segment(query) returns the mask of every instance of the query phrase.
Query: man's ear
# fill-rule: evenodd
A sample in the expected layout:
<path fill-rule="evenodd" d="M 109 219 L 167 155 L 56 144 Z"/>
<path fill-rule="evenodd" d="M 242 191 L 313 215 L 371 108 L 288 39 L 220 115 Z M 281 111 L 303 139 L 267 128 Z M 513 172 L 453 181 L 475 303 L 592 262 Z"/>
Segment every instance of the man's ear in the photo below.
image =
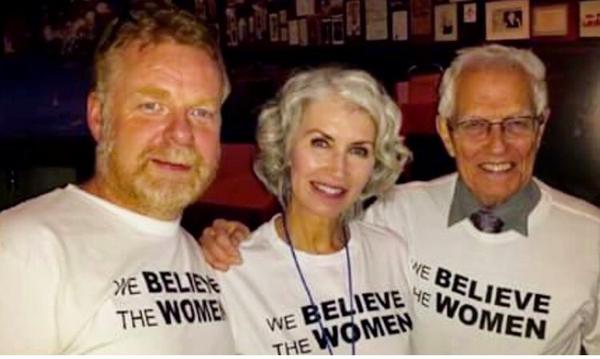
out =
<path fill-rule="evenodd" d="M 94 138 L 96 142 L 99 142 L 101 137 L 102 131 L 102 102 L 99 96 L 96 92 L 89 92 L 87 100 L 87 123 L 91 133 Z"/>
<path fill-rule="evenodd" d="M 452 157 L 456 156 L 455 155 L 454 147 L 450 132 L 448 125 L 447 119 L 439 115 L 436 118 L 436 127 L 438 134 L 443 142 L 448 154 Z"/>

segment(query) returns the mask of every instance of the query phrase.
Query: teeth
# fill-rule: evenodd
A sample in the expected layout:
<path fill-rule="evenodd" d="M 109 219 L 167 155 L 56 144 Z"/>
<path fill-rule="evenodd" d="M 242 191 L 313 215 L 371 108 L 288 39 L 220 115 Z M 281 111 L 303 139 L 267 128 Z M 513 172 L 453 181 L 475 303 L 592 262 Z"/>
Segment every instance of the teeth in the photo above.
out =
<path fill-rule="evenodd" d="M 319 190 L 327 194 L 332 195 L 337 195 L 343 192 L 341 188 L 332 187 L 322 184 L 317 183 L 313 183 L 314 186 Z"/>
<path fill-rule="evenodd" d="M 513 166 L 509 163 L 485 163 L 480 166 L 484 169 L 484 170 L 492 172 L 503 172 L 508 170 Z"/>

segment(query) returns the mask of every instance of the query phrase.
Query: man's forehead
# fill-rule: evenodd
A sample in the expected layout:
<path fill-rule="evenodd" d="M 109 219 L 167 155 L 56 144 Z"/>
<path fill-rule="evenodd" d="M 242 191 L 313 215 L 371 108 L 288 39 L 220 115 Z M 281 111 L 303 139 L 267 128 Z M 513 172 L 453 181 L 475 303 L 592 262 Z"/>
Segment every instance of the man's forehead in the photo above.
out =
<path fill-rule="evenodd" d="M 183 84 L 189 88 L 196 88 L 202 93 L 213 87 L 221 92 L 222 80 L 217 63 L 208 52 L 198 47 L 187 45 L 182 45 L 173 41 L 168 41 L 145 45 L 138 41 L 134 41 L 119 50 L 112 59 L 109 83 L 117 83 L 124 77 L 135 72 L 134 81 L 134 90 L 136 94 L 161 98 L 166 98 L 171 95 L 168 84 L 177 83 Z M 206 102 L 213 99 L 198 98 L 195 102 Z"/>
<path fill-rule="evenodd" d="M 133 40 L 126 43 L 117 49 L 112 53 L 112 66 L 129 68 L 138 67 L 143 63 L 147 63 L 150 65 L 167 61 L 182 60 L 181 54 L 194 54 L 185 58 L 203 62 L 202 68 L 214 68 L 218 73 L 219 69 L 218 59 L 206 47 L 180 43 L 174 40 L 168 38 L 154 42 L 139 40 Z"/>
<path fill-rule="evenodd" d="M 527 74 L 522 69 L 511 67 L 504 67 L 500 68 L 491 68 L 487 69 L 481 68 L 472 69 L 462 72 L 457 80 L 456 90 L 456 98 L 459 106 L 467 104 L 492 104 L 496 102 L 508 102 L 528 107 L 533 107 L 533 90 Z"/>
<path fill-rule="evenodd" d="M 514 63 L 509 63 L 489 61 L 485 61 L 478 63 L 470 63 L 466 65 L 458 75 L 456 79 L 457 87 L 461 87 L 461 84 L 468 80 L 475 78 L 481 79 L 494 77 L 502 79 L 509 77 L 513 80 L 512 84 L 518 86 L 523 86 L 530 87 L 531 82 L 531 78 L 529 74 L 521 65 Z M 477 84 L 480 86 L 488 85 L 493 86 L 495 82 L 481 81 Z"/>

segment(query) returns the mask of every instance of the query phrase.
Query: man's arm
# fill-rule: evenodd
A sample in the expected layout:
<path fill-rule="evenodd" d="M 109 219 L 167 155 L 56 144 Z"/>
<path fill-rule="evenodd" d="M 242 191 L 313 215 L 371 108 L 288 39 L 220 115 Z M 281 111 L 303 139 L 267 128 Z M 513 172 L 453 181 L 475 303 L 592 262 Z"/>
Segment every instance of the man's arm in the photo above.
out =
<path fill-rule="evenodd" d="M 231 265 L 238 265 L 242 263 L 242 259 L 238 248 L 242 241 L 248 238 L 250 232 L 247 226 L 239 222 L 233 221 L 229 221 L 222 219 L 216 219 L 211 226 L 204 229 L 202 235 L 199 239 L 199 242 L 206 260 L 213 268 L 223 271 L 227 271 Z"/>
<path fill-rule="evenodd" d="M 238 249 L 240 242 L 244 240 L 248 237 L 250 232 L 247 226 L 239 222 L 216 219 L 210 227 L 205 228 L 199 240 L 205 259 L 213 268 L 223 271 L 227 271 L 231 265 L 238 265 L 242 263 L 242 259 Z M 379 225 L 388 228 L 404 237 L 404 225 L 399 223 L 400 217 L 403 217 L 398 205 L 399 198 L 393 193 L 382 199 L 377 200 L 367 211 L 365 215 L 365 221 Z M 400 222 L 404 223 L 402 219 Z"/>

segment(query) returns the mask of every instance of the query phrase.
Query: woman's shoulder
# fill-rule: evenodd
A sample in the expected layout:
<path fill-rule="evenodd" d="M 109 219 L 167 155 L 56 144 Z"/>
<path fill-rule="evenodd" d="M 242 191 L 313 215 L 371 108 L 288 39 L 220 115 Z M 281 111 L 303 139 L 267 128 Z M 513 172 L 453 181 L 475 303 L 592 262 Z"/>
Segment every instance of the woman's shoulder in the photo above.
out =
<path fill-rule="evenodd" d="M 399 247 L 406 248 L 407 244 L 406 240 L 396 232 L 386 227 L 361 220 L 355 220 L 349 223 L 351 234 L 361 242 L 365 242 L 371 245 L 375 245 L 385 247 Z"/>
<path fill-rule="evenodd" d="M 407 241 L 397 233 L 384 227 L 377 225 L 360 221 L 354 221 L 350 223 L 351 235 L 351 248 L 354 247 L 354 251 L 360 253 L 360 256 L 365 259 L 366 263 L 370 263 L 371 269 L 376 268 L 383 268 L 383 270 L 387 270 L 391 269 L 393 273 L 402 273 L 405 275 L 404 280 L 407 281 L 406 277 L 409 260 L 409 251 Z"/>
<path fill-rule="evenodd" d="M 275 226 L 275 221 L 279 214 L 277 214 L 268 221 L 263 223 L 250 234 L 249 237 L 240 244 L 240 250 L 243 252 L 250 251 L 250 252 L 263 250 L 272 247 L 273 242 L 277 237 Z"/>

